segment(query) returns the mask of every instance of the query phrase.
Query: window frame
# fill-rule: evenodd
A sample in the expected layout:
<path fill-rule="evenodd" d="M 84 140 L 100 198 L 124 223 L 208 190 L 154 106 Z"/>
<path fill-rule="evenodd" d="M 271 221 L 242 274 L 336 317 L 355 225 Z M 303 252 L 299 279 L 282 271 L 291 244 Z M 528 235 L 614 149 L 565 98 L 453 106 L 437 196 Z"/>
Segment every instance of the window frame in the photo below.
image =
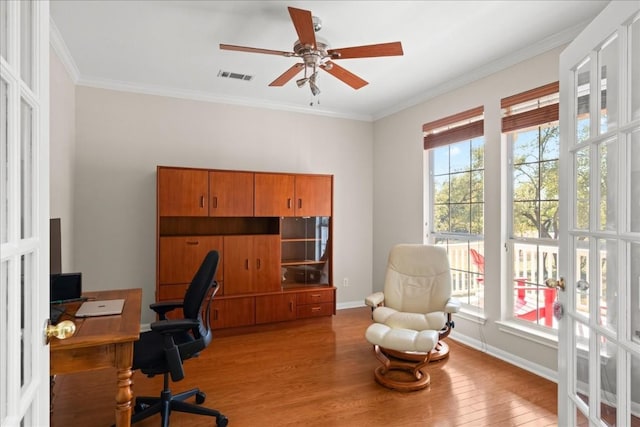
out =
<path fill-rule="evenodd" d="M 452 287 L 456 286 L 458 272 L 464 279 L 467 294 L 461 302 L 464 310 L 476 317 L 483 317 L 485 305 L 484 297 L 480 305 L 469 304 L 470 283 L 474 282 L 484 287 L 484 273 L 480 274 L 478 267 L 472 267 L 472 261 L 469 254 L 474 242 L 481 242 L 484 248 L 485 174 L 485 161 L 484 156 L 486 141 L 484 134 L 484 107 L 478 107 L 427 123 L 423 125 L 424 139 L 424 160 L 428 172 L 425 178 L 427 189 L 425 195 L 427 218 L 425 225 L 426 242 L 432 244 L 441 244 L 446 247 L 451 263 L 450 240 L 466 242 L 468 248 L 464 251 L 466 259 L 466 269 L 452 267 Z M 470 154 L 469 170 L 452 171 L 449 163 L 447 175 L 451 176 L 456 173 L 472 173 L 482 170 L 482 187 L 480 203 L 482 207 L 482 234 L 472 233 L 471 224 L 471 212 L 468 232 L 435 231 L 436 206 L 435 201 L 435 151 L 444 147 L 448 147 L 465 142 L 469 143 Z M 472 156 L 474 144 L 479 139 L 481 140 L 483 155 L 482 169 L 473 169 L 472 164 L 473 160 Z M 472 205 L 477 205 L 473 197 L 469 200 L 470 212 Z"/>
<path fill-rule="evenodd" d="M 546 341 L 557 336 L 557 323 L 552 316 L 552 301 L 558 297 L 544 285 L 545 278 L 541 276 L 545 270 L 539 258 L 541 247 L 553 247 L 558 255 L 559 243 L 558 237 L 553 239 L 540 236 L 540 226 L 536 237 L 516 236 L 514 228 L 515 213 L 514 204 L 515 175 L 516 169 L 514 162 L 514 133 L 537 129 L 538 133 L 537 145 L 538 149 L 536 165 L 540 166 L 550 160 L 559 162 L 559 145 L 557 158 L 546 160 L 540 151 L 540 132 L 543 127 L 555 127 L 559 130 L 558 104 L 559 90 L 558 81 L 543 86 L 505 98 L 501 100 L 502 114 L 502 139 L 506 146 L 506 201 L 505 205 L 507 222 L 505 247 L 507 251 L 506 264 L 503 269 L 505 273 L 504 300 L 506 305 L 502 311 L 504 321 L 544 337 Z M 515 265 L 517 253 L 516 249 L 519 244 L 533 247 L 537 265 L 535 281 L 518 280 Z M 519 317 L 516 313 L 516 300 L 521 297 L 527 298 L 522 289 L 518 293 L 519 287 L 536 287 L 535 319 L 526 319 L 524 312 Z M 535 105 L 537 102 L 539 107 L 520 109 L 522 105 Z M 535 202 L 542 203 L 539 187 Z M 555 275 L 558 275 L 559 260 L 555 260 Z M 544 307 L 545 311 L 542 318 L 540 308 Z M 538 179 L 542 181 L 543 177 L 539 175 Z M 550 309 L 551 313 L 547 313 L 545 309 Z M 543 100 L 541 105 L 537 100 Z M 539 292 L 543 293 L 542 299 Z"/>

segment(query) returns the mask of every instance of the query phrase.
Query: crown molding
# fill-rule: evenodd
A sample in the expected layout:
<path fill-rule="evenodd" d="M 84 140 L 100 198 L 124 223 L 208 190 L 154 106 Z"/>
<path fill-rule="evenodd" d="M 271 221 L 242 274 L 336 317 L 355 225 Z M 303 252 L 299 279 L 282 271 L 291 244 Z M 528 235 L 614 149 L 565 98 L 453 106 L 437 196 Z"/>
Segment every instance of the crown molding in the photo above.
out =
<path fill-rule="evenodd" d="M 50 17 L 50 44 L 63 64 L 74 84 L 76 84 L 80 79 L 80 72 L 67 46 L 54 21 Z"/>
<path fill-rule="evenodd" d="M 79 86 L 150 95 L 230 105 L 234 105 L 282 111 L 323 116 L 337 118 L 371 122 L 373 118 L 370 116 L 336 112 L 314 107 L 302 107 L 299 105 L 270 103 L 248 98 L 233 97 L 216 95 L 198 91 L 192 91 L 167 87 L 121 81 L 101 79 L 93 79 L 81 77 L 76 83 Z"/>
<path fill-rule="evenodd" d="M 429 91 L 423 93 L 406 101 L 375 113 L 372 120 L 378 120 L 406 109 L 428 101 L 438 96 L 457 89 L 498 72 L 502 71 L 512 66 L 561 46 L 568 44 L 585 28 L 588 22 L 584 22 L 575 26 L 571 27 L 544 39 L 512 54 L 490 62 L 470 73 L 466 73 L 450 80 Z"/>

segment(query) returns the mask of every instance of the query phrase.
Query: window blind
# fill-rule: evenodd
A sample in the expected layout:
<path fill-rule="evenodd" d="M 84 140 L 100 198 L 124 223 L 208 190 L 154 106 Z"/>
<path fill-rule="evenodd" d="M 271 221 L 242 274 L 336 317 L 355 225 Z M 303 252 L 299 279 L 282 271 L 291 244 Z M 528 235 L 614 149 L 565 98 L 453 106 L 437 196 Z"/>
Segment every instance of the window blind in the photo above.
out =
<path fill-rule="evenodd" d="M 477 107 L 475 108 L 430 122 L 423 125 L 424 143 L 424 149 L 426 150 L 481 136 L 484 134 L 483 107 Z"/>
<path fill-rule="evenodd" d="M 502 128 L 503 133 L 511 132 L 515 130 L 522 129 L 550 122 L 557 121 L 559 117 L 559 82 L 555 82 L 501 99 L 501 108 L 503 109 Z"/>

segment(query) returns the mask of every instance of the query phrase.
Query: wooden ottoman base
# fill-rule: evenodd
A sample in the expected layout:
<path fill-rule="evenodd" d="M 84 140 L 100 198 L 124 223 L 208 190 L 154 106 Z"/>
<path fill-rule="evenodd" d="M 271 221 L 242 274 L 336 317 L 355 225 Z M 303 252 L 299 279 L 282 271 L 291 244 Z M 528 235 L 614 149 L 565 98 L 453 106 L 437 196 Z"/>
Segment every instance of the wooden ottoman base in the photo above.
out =
<path fill-rule="evenodd" d="M 390 389 L 405 392 L 416 391 L 426 388 L 430 383 L 430 375 L 422 369 L 430 362 L 431 356 L 431 352 L 427 353 L 406 353 L 382 348 L 378 345 L 374 345 L 374 350 L 378 359 L 383 364 L 375 370 L 375 379 L 381 385 Z"/>

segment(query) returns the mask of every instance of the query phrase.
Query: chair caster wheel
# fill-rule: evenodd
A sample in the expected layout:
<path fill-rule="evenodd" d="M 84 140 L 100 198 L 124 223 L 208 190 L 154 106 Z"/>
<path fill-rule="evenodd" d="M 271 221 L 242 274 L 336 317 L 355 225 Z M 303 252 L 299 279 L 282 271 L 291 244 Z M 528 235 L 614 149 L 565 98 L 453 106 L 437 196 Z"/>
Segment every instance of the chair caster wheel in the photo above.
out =
<path fill-rule="evenodd" d="M 143 411 L 149 407 L 149 405 L 148 404 L 140 403 L 136 403 L 134 406 L 134 413 L 138 413 Z"/>
<path fill-rule="evenodd" d="M 217 427 L 226 427 L 228 423 L 228 420 L 226 416 L 222 415 L 221 415 L 217 417 L 216 418 L 216 423 Z"/>
<path fill-rule="evenodd" d="M 197 404 L 201 404 L 205 402 L 206 396 L 206 395 L 204 392 L 200 391 L 198 392 L 197 392 L 195 396 L 196 396 L 195 401 Z"/>

